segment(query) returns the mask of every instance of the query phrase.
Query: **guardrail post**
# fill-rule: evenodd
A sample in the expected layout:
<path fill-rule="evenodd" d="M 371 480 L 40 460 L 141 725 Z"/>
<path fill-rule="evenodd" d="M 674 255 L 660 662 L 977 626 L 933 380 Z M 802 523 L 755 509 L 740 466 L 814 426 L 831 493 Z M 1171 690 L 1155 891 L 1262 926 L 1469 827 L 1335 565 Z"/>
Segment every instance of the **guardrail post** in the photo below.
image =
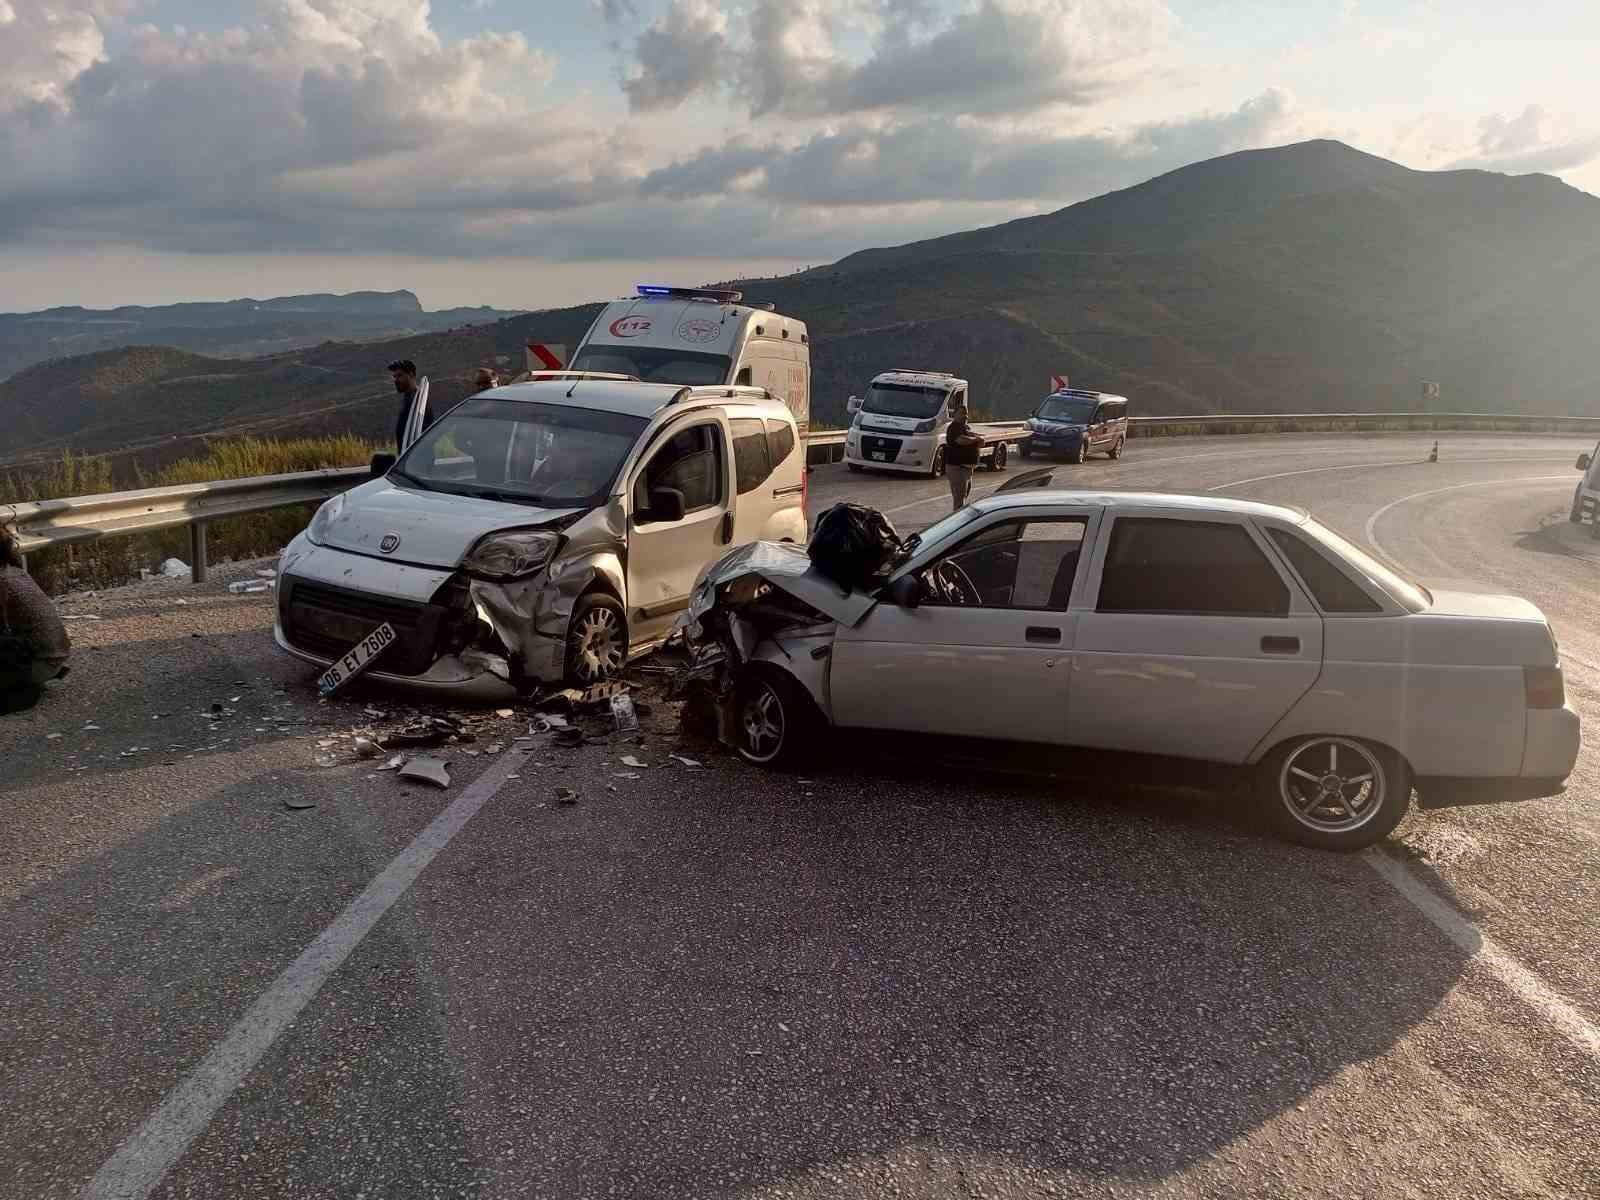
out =
<path fill-rule="evenodd" d="M 191 559 L 191 582 L 196 585 L 204 583 L 207 578 L 207 555 L 206 522 L 197 520 L 190 525 Z"/>

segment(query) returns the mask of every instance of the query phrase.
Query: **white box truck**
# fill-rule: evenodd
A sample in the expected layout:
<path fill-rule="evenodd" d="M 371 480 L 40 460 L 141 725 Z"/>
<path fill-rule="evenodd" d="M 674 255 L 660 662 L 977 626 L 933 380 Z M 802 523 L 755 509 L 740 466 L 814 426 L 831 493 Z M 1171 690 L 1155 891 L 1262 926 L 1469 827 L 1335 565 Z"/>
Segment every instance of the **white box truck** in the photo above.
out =
<path fill-rule="evenodd" d="M 811 375 L 808 332 L 804 323 L 774 312 L 771 306 L 743 305 L 741 292 L 722 289 L 638 285 L 636 296 L 611 302 L 604 307 L 582 339 L 570 363 L 570 371 L 614 373 L 647 381 L 699 386 L 722 384 L 761 387 L 785 402 L 794 416 L 803 439 L 808 431 Z"/>
<path fill-rule="evenodd" d="M 846 411 L 854 418 L 846 436 L 845 462 L 850 470 L 888 470 L 936 477 L 944 474 L 945 446 L 953 405 L 968 398 L 968 382 L 947 372 L 894 369 L 875 376 L 863 397 L 850 397 Z M 1027 435 L 975 423 L 971 429 L 983 439 L 979 461 L 993 471 L 1005 469 L 1010 445 Z"/>

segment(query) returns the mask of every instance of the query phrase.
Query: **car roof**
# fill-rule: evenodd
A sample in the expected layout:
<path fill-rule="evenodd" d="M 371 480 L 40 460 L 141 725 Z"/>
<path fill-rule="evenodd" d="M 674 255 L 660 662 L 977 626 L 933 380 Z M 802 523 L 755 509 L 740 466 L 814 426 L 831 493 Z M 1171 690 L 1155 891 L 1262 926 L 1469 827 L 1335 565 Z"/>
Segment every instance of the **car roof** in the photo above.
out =
<path fill-rule="evenodd" d="M 872 382 L 882 380 L 899 382 L 910 381 L 929 386 L 942 386 L 948 389 L 967 386 L 967 380 L 957 377 L 945 372 L 922 371 L 907 369 L 899 369 L 881 372 L 875 376 Z"/>
<path fill-rule="evenodd" d="M 1270 504 L 1215 495 L 1101 490 L 1033 489 L 1025 488 L 1005 495 L 992 495 L 975 502 L 973 506 L 985 512 L 1054 504 L 1125 509 L 1154 507 L 1190 510 L 1199 517 L 1207 513 L 1228 513 L 1281 520 L 1298 525 L 1310 517 L 1306 511 L 1292 506 Z"/>
<path fill-rule="evenodd" d="M 650 419 L 672 405 L 675 397 L 687 392 L 681 404 L 686 407 L 710 404 L 745 405 L 766 410 L 766 415 L 789 414 L 789 410 L 782 400 L 754 387 L 717 384 L 698 386 L 617 379 L 554 379 L 512 384 L 485 391 L 477 395 L 503 400 L 546 403 L 615 413 Z"/>
<path fill-rule="evenodd" d="M 625 414 L 648 419 L 663 409 L 684 389 L 684 385 L 626 380 L 555 379 L 505 385 L 477 394 L 494 399 L 527 402 L 537 402 Z"/>

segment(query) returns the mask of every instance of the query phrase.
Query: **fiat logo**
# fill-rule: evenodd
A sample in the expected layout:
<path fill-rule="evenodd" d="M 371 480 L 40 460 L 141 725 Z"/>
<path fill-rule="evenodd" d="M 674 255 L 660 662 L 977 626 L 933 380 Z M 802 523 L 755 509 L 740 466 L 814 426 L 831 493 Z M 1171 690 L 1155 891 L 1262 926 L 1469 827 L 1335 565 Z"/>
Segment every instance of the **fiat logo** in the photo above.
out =
<path fill-rule="evenodd" d="M 386 554 L 392 553 L 400 544 L 401 540 L 399 536 L 391 533 L 384 535 L 380 542 L 379 547 L 381 553 Z"/>
<path fill-rule="evenodd" d="M 619 338 L 630 338 L 640 336 L 648 332 L 652 326 L 652 322 L 648 317 L 626 316 L 617 319 L 610 324 L 609 330 L 612 335 Z"/>

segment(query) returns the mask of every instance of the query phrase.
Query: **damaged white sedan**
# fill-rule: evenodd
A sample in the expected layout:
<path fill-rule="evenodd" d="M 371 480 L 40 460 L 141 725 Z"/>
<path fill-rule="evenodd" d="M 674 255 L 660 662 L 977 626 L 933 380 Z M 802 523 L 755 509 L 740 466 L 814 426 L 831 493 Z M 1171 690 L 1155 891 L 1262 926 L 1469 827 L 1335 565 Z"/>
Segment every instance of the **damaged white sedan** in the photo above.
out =
<path fill-rule="evenodd" d="M 997 765 L 1009 762 L 1021 743 L 1068 749 L 1080 767 L 1106 768 L 1111 751 L 1206 761 L 1247 770 L 1260 811 L 1283 836 L 1306 844 L 1345 851 L 1369 845 L 1395 828 L 1416 789 L 1424 807 L 1555 794 L 1574 766 L 1579 747 L 1579 716 L 1567 705 L 1554 635 L 1538 608 L 1516 597 L 1427 591 L 1297 510 L 1215 497 L 1015 490 L 1007 487 L 908 540 L 867 591 L 841 589 L 795 546 L 750 546 L 709 568 L 684 619 L 696 657 L 690 674 L 712 685 L 724 738 L 752 763 L 792 765 L 818 750 L 821 731 L 855 729 L 956 739 Z"/>
<path fill-rule="evenodd" d="M 696 576 L 730 546 L 762 539 L 804 540 L 804 447 L 787 406 L 758 387 L 695 388 L 585 375 L 502 387 L 472 396 L 420 435 L 386 474 L 327 502 L 281 556 L 275 638 L 284 651 L 325 668 L 324 689 L 363 669 L 382 682 L 469 699 L 495 702 L 558 680 L 586 686 L 603 680 L 661 642 L 686 606 Z"/>

